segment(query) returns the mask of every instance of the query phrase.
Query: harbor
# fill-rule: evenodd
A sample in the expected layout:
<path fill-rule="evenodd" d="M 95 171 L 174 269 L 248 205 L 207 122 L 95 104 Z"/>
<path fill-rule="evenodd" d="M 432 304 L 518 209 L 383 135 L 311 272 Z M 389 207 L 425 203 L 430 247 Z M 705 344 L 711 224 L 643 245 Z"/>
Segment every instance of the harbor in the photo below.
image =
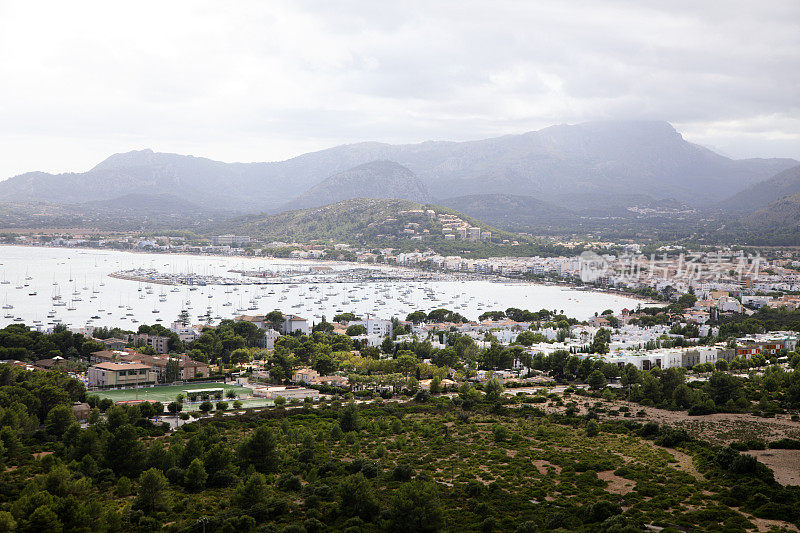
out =
<path fill-rule="evenodd" d="M 136 330 L 140 324 L 160 323 L 168 327 L 183 312 L 192 324 L 213 324 L 242 315 L 261 315 L 277 309 L 316 322 L 344 312 L 388 318 L 395 316 L 403 318 L 411 311 L 447 308 L 473 320 L 485 312 L 515 307 L 525 309 L 562 309 L 571 316 L 586 319 L 599 309 L 634 309 L 639 302 L 622 295 L 572 290 L 568 287 L 527 283 L 498 283 L 496 278 L 475 275 L 432 272 L 379 265 L 366 267 L 353 263 L 325 263 L 297 260 L 213 257 L 178 254 L 169 255 L 38 247 L 4 246 L 0 269 L 0 325 L 23 323 L 44 331 L 60 324 L 72 327 L 103 326 Z"/>

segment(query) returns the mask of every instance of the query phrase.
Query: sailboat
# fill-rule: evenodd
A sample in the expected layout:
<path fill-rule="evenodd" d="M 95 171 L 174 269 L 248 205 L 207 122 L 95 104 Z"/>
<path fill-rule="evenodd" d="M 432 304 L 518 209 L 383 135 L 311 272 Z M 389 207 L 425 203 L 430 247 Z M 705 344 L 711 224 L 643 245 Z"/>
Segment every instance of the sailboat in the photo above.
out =
<path fill-rule="evenodd" d="M 11 309 L 15 308 L 12 306 L 14 305 L 8 304 L 7 292 L 6 294 L 4 304 L 2 307 L 2 309 Z"/>

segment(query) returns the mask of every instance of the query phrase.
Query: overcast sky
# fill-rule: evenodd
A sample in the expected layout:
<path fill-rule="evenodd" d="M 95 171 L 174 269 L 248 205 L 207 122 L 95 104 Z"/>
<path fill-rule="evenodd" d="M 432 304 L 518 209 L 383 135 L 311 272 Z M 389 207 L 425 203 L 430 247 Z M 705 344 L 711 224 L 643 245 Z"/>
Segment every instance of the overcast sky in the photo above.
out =
<path fill-rule="evenodd" d="M 267 1 L 60 1 L 0 0 L 0 179 L 30 170 L 85 171 L 112 153 L 144 148 L 203 156 L 226 161 L 277 160 L 338 144 L 368 140 L 402 143 L 429 140 L 468 140 L 538 129 L 549 125 L 603 119 L 654 119 L 670 121 L 687 138 L 733 157 L 786 156 L 800 159 L 800 0 L 627 2 L 501 1 Z"/>

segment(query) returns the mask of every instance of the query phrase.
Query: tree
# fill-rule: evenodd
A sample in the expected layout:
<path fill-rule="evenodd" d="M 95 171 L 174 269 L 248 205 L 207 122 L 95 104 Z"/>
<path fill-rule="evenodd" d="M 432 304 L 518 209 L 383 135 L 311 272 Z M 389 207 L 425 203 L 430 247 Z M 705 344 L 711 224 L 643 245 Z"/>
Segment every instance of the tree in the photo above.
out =
<path fill-rule="evenodd" d="M 416 311 L 407 315 L 406 321 L 411 322 L 415 324 L 418 324 L 426 320 L 428 315 L 423 311 Z"/>
<path fill-rule="evenodd" d="M 259 426 L 253 433 L 250 438 L 246 439 L 240 447 L 239 452 L 240 457 L 247 463 L 253 465 L 256 471 L 264 473 L 269 473 L 274 469 L 277 463 L 277 451 L 276 453 L 277 440 L 272 430 L 266 426 Z"/>
<path fill-rule="evenodd" d="M 176 415 L 181 411 L 182 411 L 182 404 L 176 401 L 175 401 L 168 403 L 167 409 L 171 414 Z"/>
<path fill-rule="evenodd" d="M 432 378 L 430 385 L 430 389 L 429 389 L 431 394 L 437 394 L 441 392 L 441 378 L 437 375 Z"/>
<path fill-rule="evenodd" d="M 339 487 L 340 507 L 342 514 L 349 517 L 358 517 L 366 521 L 371 521 L 375 519 L 380 511 L 380 507 L 372 484 L 360 473 L 346 477 Z"/>
<path fill-rule="evenodd" d="M 611 338 L 610 332 L 604 328 L 600 328 L 596 334 L 589 348 L 589 353 L 594 353 L 603 354 L 608 353 L 608 343 L 610 342 Z"/>
<path fill-rule="evenodd" d="M 698 298 L 693 294 L 687 293 L 682 295 L 678 298 L 677 303 L 680 309 L 685 309 L 690 308 L 694 306 Z"/>
<path fill-rule="evenodd" d="M 402 351 L 397 353 L 399 355 L 395 361 L 396 367 L 397 365 L 397 370 L 407 376 L 418 367 L 419 361 L 413 353 L 409 351 L 406 355 Z"/>
<path fill-rule="evenodd" d="M 499 400 L 504 390 L 504 387 L 501 381 L 497 378 L 493 376 L 488 380 L 484 386 L 484 392 L 488 401 L 494 402 Z"/>
<path fill-rule="evenodd" d="M 251 358 L 249 352 L 245 349 L 241 348 L 233 351 L 230 356 L 230 362 L 233 364 L 245 364 L 250 362 Z"/>
<path fill-rule="evenodd" d="M 28 521 L 29 531 L 54 532 L 61 532 L 63 526 L 56 513 L 53 509 L 51 505 L 41 505 L 34 510 L 27 520 Z"/>
<path fill-rule="evenodd" d="M 259 473 L 254 473 L 249 476 L 245 482 L 238 485 L 231 499 L 233 504 L 243 509 L 248 509 L 265 500 L 267 495 L 267 482 L 265 476 Z"/>
<path fill-rule="evenodd" d="M 339 425 L 344 432 L 356 431 L 360 429 L 360 417 L 357 406 L 351 402 L 342 408 L 339 412 Z"/>
<path fill-rule="evenodd" d="M 595 390 L 605 387 L 607 383 L 605 375 L 599 370 L 595 370 L 590 373 L 588 377 L 587 382 L 592 389 Z"/>
<path fill-rule="evenodd" d="M 146 451 L 144 445 L 139 439 L 136 429 L 131 424 L 123 424 L 114 431 L 110 438 L 106 441 L 104 453 L 105 460 L 117 475 L 123 475 L 133 478 L 137 477 L 140 473 L 143 467 Z"/>
<path fill-rule="evenodd" d="M 599 426 L 596 420 L 591 420 L 587 423 L 586 434 L 589 437 L 594 437 L 598 435 L 599 431 Z"/>
<path fill-rule="evenodd" d="M 333 319 L 334 322 L 345 323 L 357 320 L 359 319 L 354 313 L 350 312 L 344 312 L 346 313 L 341 313 L 334 316 Z"/>
<path fill-rule="evenodd" d="M 386 336 L 381 344 L 381 352 L 388 354 L 393 353 L 394 349 L 394 343 L 390 336 Z"/>
<path fill-rule="evenodd" d="M 160 402 L 156 401 L 151 403 L 152 411 L 152 416 L 153 416 L 157 417 L 162 415 L 164 411 L 164 405 Z"/>
<path fill-rule="evenodd" d="M 707 384 L 709 394 L 717 405 L 724 405 L 728 400 L 737 400 L 743 386 L 740 379 L 725 372 L 714 372 L 711 376 Z"/>
<path fill-rule="evenodd" d="M 350 336 L 350 337 L 362 335 L 366 335 L 367 332 L 366 327 L 360 324 L 350 325 L 346 330 L 346 335 Z"/>
<path fill-rule="evenodd" d="M 200 404 L 199 409 L 202 412 L 207 414 L 208 413 L 212 410 L 213 410 L 213 404 L 209 401 L 205 401 Z"/>
<path fill-rule="evenodd" d="M 201 490 L 205 487 L 208 476 L 202 460 L 196 457 L 190 464 L 185 473 L 184 478 L 184 485 L 190 490 L 197 491 Z"/>
<path fill-rule="evenodd" d="M 438 531 L 444 526 L 444 516 L 436 487 L 433 483 L 416 480 L 402 485 L 399 489 L 394 492 L 389 504 L 389 530 L 394 533 L 433 532 Z"/>
<path fill-rule="evenodd" d="M 515 341 L 517 343 L 524 346 L 531 346 L 535 342 L 543 340 L 544 336 L 542 334 L 538 334 L 532 331 L 528 330 L 519 333 Z"/>
<path fill-rule="evenodd" d="M 169 498 L 168 481 L 160 470 L 152 468 L 142 473 L 139 479 L 139 491 L 134 504 L 134 508 L 142 511 L 146 514 L 150 514 L 162 510 L 167 510 L 169 507 Z"/>
<path fill-rule="evenodd" d="M 265 315 L 265 321 L 269 326 L 272 330 L 280 331 L 283 327 L 284 322 L 285 318 L 282 312 L 275 310 L 276 311 L 271 311 Z"/>
<path fill-rule="evenodd" d="M 71 406 L 61 405 L 52 408 L 46 417 L 45 424 L 49 433 L 58 437 L 62 436 L 68 427 L 75 422 L 75 417 Z"/>

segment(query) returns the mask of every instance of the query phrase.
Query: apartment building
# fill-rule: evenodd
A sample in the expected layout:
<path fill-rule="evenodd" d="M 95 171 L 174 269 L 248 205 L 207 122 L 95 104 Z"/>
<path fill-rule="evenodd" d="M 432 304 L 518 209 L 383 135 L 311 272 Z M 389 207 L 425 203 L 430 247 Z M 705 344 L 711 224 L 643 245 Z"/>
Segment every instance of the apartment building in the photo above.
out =
<path fill-rule="evenodd" d="M 169 344 L 170 338 L 163 336 L 157 336 L 145 334 L 130 334 L 128 337 L 128 342 L 131 342 L 137 346 L 147 345 L 152 347 L 157 352 L 155 353 L 164 354 L 169 353 Z"/>

